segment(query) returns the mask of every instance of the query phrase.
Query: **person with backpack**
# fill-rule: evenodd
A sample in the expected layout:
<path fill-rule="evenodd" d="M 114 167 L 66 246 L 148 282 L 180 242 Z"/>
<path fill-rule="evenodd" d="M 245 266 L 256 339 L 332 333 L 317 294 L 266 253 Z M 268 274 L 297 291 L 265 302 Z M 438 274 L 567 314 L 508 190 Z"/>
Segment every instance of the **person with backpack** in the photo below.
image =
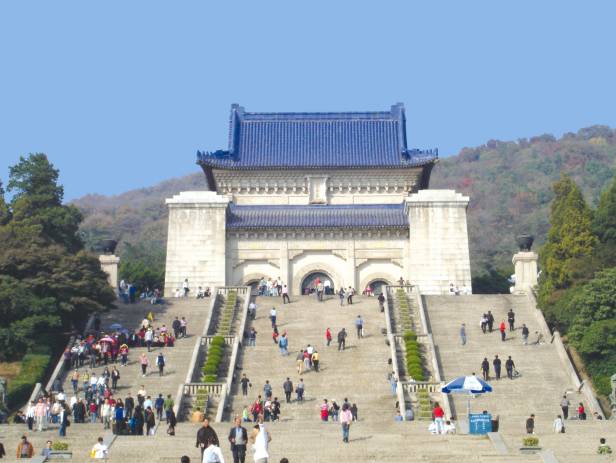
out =
<path fill-rule="evenodd" d="M 164 374 L 165 360 L 164 356 L 162 352 L 160 352 L 157 357 L 156 362 L 157 365 L 159 370 L 159 376 L 163 376 Z"/>
<path fill-rule="evenodd" d="M 272 388 L 270 383 L 269 382 L 267 379 L 263 389 L 266 399 L 271 399 L 272 395 Z"/>
<path fill-rule="evenodd" d="M 162 420 L 163 410 L 165 401 L 162 394 L 159 394 L 155 401 L 154 406 L 156 413 L 157 418 L 159 421 Z"/>
<path fill-rule="evenodd" d="M 507 373 L 507 377 L 512 380 L 513 378 L 513 374 L 515 366 L 514 362 L 511 357 L 512 356 L 509 356 L 505 364 Z"/>

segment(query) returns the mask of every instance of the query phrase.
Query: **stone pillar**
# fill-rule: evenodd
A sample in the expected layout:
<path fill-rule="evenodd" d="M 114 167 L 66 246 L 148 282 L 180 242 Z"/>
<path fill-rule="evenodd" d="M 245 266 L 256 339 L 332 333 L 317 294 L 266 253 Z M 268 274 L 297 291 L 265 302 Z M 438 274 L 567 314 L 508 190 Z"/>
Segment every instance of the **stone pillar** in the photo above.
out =
<path fill-rule="evenodd" d="M 537 253 L 530 251 L 520 251 L 514 255 L 512 260 L 515 270 L 515 281 L 514 292 L 518 293 L 527 291 L 537 285 L 537 278 L 538 270 L 537 265 L 538 257 Z"/>
<path fill-rule="evenodd" d="M 419 285 L 422 294 L 445 294 L 449 292 L 449 286 L 452 282 L 463 293 L 472 293 L 469 247 L 467 225 L 467 207 L 470 199 L 452 190 L 421 190 L 417 193 L 410 195 L 405 201 L 410 226 L 409 257 L 409 277 L 411 284 Z"/>
<path fill-rule="evenodd" d="M 108 281 L 111 287 L 117 292 L 118 288 L 118 267 L 120 260 L 120 258 L 114 255 L 103 254 L 99 256 L 99 262 L 100 260 L 102 270 L 106 273 L 108 277 Z"/>
<path fill-rule="evenodd" d="M 166 200 L 169 211 L 165 283 L 165 297 L 172 297 L 177 288 L 182 288 L 183 281 L 187 278 L 193 296 L 198 286 L 211 287 L 226 285 L 226 211 L 230 199 L 211 191 L 188 191 Z"/>

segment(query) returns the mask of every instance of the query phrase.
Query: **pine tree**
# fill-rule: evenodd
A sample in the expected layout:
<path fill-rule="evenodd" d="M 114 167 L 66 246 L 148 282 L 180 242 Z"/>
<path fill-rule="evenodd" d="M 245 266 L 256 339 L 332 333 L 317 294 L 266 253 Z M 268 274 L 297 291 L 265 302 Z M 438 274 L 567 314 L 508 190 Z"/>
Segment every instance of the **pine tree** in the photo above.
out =
<path fill-rule="evenodd" d="M 548 301 L 553 291 L 570 287 L 573 282 L 573 276 L 575 268 L 575 262 L 580 259 L 591 255 L 597 241 L 591 229 L 592 214 L 586 203 L 580 190 L 574 181 L 568 175 L 562 175 L 559 181 L 553 185 L 555 197 L 551 207 L 550 222 L 551 226 L 545 244 L 540 252 L 540 260 L 542 271 L 542 275 L 540 283 L 540 298 L 542 302 Z"/>
<path fill-rule="evenodd" d="M 593 221 L 593 231 L 600 241 L 601 242 L 616 245 L 616 176 L 609 188 L 603 192 L 600 198 L 599 204 L 594 214 Z"/>
<path fill-rule="evenodd" d="M 6 204 L 4 196 L 5 192 L 3 188 L 3 185 L 1 180 L 0 182 L 0 226 L 5 224 L 6 223 L 7 223 L 10 218 L 10 212 L 7 204 Z"/>

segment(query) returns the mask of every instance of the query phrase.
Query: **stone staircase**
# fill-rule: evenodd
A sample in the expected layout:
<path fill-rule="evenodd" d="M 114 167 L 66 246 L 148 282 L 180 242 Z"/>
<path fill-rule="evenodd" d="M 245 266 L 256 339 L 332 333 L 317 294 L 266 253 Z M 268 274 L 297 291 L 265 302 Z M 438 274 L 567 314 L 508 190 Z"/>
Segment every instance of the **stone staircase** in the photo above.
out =
<path fill-rule="evenodd" d="M 552 423 L 557 414 L 561 414 L 560 401 L 565 391 L 571 403 L 569 416 L 573 415 L 578 402 L 583 402 L 589 410 L 582 395 L 578 394 L 564 368 L 549 335 L 544 333 L 544 343 L 537 345 L 532 344 L 541 328 L 530 301 L 526 296 L 508 295 L 475 295 L 471 296 L 424 296 L 424 301 L 442 371 L 444 382 L 463 375 L 481 374 L 480 364 L 485 356 L 490 362 L 490 375 L 494 377 L 492 361 L 496 353 L 503 361 L 501 380 L 489 380 L 495 390 L 471 400 L 472 411 L 476 413 L 486 410 L 500 418 L 500 432 L 509 448 L 516 451 L 521 445 L 521 440 L 525 433 L 525 420 L 531 413 L 535 414 L 535 431 L 543 448 L 551 448 L 560 462 L 593 461 L 599 437 L 606 437 L 616 450 L 616 421 L 597 421 L 591 417 L 586 421 L 570 420 L 566 422 L 567 434 L 555 435 L 552 430 Z M 453 395 L 453 411 L 461 422 L 466 419 L 467 398 Z M 483 334 L 480 328 L 480 316 L 490 309 L 495 317 L 494 332 Z M 508 356 L 512 357 L 520 376 L 511 380 L 507 379 L 504 363 Z M 515 332 L 508 332 L 507 313 L 512 307 L 516 316 Z M 521 327 L 524 322 L 530 330 L 529 345 L 522 345 Z M 507 327 L 506 342 L 502 341 L 497 327 L 501 320 L 505 320 Z M 462 323 L 466 323 L 467 345 L 461 346 L 459 330 Z"/>

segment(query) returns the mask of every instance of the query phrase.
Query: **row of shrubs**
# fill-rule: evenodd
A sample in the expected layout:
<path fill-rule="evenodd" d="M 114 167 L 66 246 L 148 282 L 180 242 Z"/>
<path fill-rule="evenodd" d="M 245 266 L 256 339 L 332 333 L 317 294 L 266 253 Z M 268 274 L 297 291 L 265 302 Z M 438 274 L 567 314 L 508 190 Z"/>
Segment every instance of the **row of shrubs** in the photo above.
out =
<path fill-rule="evenodd" d="M 225 347 L 225 342 L 224 337 L 220 335 L 216 335 L 212 339 L 207 351 L 206 361 L 202 368 L 203 378 L 202 376 L 202 381 L 206 383 L 213 383 L 217 381 L 219 369 L 224 355 Z"/>
<path fill-rule="evenodd" d="M 36 383 L 44 380 L 47 370 L 50 366 L 51 360 L 51 354 L 37 354 L 29 353 L 23 357 L 20 371 L 18 376 L 8 382 L 7 399 L 7 404 L 11 410 L 23 405 L 29 398 Z"/>
<path fill-rule="evenodd" d="M 403 332 L 413 329 L 413 325 L 409 308 L 408 300 L 404 291 L 405 290 L 398 289 L 396 294 L 399 306 L 399 321 Z"/>
<path fill-rule="evenodd" d="M 208 393 L 207 389 L 203 388 L 197 390 L 193 405 L 193 408 L 205 413 L 207 412 L 208 400 Z"/>
<path fill-rule="evenodd" d="M 432 406 L 429 393 L 426 389 L 421 389 L 416 392 L 418 402 L 417 413 L 417 419 L 422 420 L 432 420 Z"/>
<path fill-rule="evenodd" d="M 230 291 L 227 296 L 227 298 L 221 312 L 216 334 L 219 335 L 229 335 L 231 332 L 232 323 L 235 312 L 235 308 L 237 301 L 237 293 L 234 291 Z"/>
<path fill-rule="evenodd" d="M 406 357 L 406 367 L 407 373 L 414 381 L 424 381 L 425 379 L 419 345 L 417 341 L 417 336 L 414 332 L 409 330 L 404 333 L 403 337 L 405 345 Z"/>

